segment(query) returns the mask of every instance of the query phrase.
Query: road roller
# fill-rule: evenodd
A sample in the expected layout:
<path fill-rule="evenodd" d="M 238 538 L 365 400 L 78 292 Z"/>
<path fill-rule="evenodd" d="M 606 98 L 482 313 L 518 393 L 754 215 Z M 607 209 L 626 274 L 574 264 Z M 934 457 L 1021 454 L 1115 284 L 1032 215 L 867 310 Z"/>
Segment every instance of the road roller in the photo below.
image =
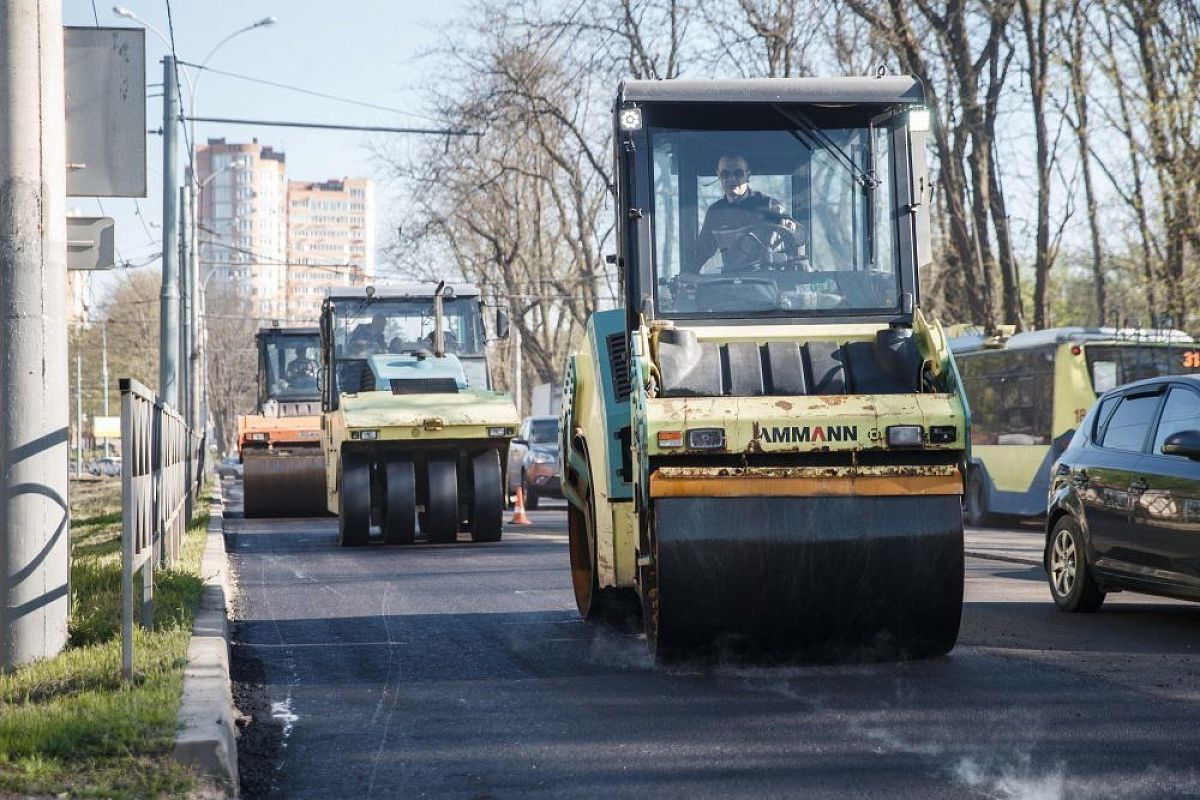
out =
<path fill-rule="evenodd" d="M 464 530 L 475 543 L 501 540 L 505 492 L 502 469 L 519 420 L 512 395 L 494 390 L 489 367 L 482 300 L 477 287 L 444 283 L 331 289 L 323 304 L 321 324 L 322 441 L 328 511 L 338 515 L 340 544 L 359 547 L 375 541 L 395 545 L 412 544 L 419 536 L 431 544 L 456 543 Z M 508 318 L 503 308 L 497 308 L 494 339 L 507 338 Z"/>
<path fill-rule="evenodd" d="M 593 314 L 565 369 L 560 437 L 572 583 L 579 613 L 588 620 L 611 618 L 614 609 L 638 609 L 650 651 L 658 659 L 707 657 L 822 662 L 897 660 L 945 655 L 958 637 L 963 589 L 962 490 L 969 438 L 969 409 L 941 326 L 921 310 L 919 272 L 931 262 L 926 135 L 931 123 L 920 82 L 909 77 L 877 78 L 625 81 L 613 107 L 616 252 L 607 258 L 621 273 L 622 307 Z"/>
<path fill-rule="evenodd" d="M 243 465 L 244 511 L 246 517 L 287 517 L 325 515 L 326 511 L 324 499 L 324 457 L 320 447 L 320 398 L 318 382 L 320 337 L 318 329 L 272 326 L 258 331 L 255 338 L 258 357 L 258 395 L 255 414 L 238 417 L 238 448 Z"/>

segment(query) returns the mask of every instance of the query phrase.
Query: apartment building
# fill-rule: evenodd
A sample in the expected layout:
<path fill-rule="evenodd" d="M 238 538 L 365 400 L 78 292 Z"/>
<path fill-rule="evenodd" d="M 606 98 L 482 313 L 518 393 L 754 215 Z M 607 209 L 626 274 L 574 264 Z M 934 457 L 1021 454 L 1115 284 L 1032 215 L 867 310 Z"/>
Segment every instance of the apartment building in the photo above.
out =
<path fill-rule="evenodd" d="M 222 286 L 235 290 L 250 300 L 254 315 L 263 321 L 287 319 L 287 187 L 285 154 L 255 140 L 249 143 L 229 143 L 220 138 L 211 140 L 197 149 L 197 172 L 200 188 L 197 203 L 199 231 L 201 279 L 209 292 Z"/>
<path fill-rule="evenodd" d="M 317 321 L 323 296 L 330 285 L 364 285 L 374 279 L 374 208 L 373 183 L 367 179 L 344 178 L 319 182 L 288 181 L 288 269 L 285 288 L 288 320 L 294 324 L 311 324 Z"/>

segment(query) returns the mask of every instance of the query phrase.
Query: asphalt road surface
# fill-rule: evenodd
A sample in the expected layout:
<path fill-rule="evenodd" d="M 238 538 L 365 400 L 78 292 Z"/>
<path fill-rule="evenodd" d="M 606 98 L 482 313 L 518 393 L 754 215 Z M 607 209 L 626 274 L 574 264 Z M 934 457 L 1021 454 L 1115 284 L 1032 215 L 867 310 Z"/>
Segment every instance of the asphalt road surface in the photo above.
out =
<path fill-rule="evenodd" d="M 238 749 L 244 797 L 374 797 L 785 797 L 814 796 L 1050 798 L 1200 796 L 1200 606 L 1117 593 L 1097 615 L 1065 615 L 1054 609 L 1039 566 L 969 557 L 962 635 L 950 657 L 921 662 L 844 666 L 755 667 L 735 664 L 653 665 L 637 633 L 580 622 L 571 599 L 563 506 L 531 512 L 533 527 L 506 527 L 503 542 L 493 545 L 338 548 L 335 519 L 242 520 L 239 484 L 227 481 L 226 541 L 236 581 L 233 672 L 239 708 L 249 717 Z M 969 532 L 968 543 L 981 536 L 994 545 L 998 532 Z M 1036 527 L 1003 533 L 1037 540 Z"/>

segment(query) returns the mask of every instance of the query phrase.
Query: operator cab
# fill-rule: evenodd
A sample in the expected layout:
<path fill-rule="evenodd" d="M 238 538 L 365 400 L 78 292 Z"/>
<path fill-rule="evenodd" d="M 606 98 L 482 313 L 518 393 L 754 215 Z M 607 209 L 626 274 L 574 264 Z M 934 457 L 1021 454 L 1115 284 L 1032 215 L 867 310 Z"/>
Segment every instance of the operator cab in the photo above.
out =
<path fill-rule="evenodd" d="M 315 328 L 276 328 L 262 329 L 257 335 L 259 347 L 259 396 L 258 405 L 260 413 L 272 401 L 280 404 L 315 403 L 320 400 L 318 377 L 319 373 L 319 331 Z"/>
<path fill-rule="evenodd" d="M 917 215 L 927 215 L 924 134 L 928 121 L 920 85 L 910 78 L 865 78 L 832 80 L 791 80 L 786 102 L 780 102 L 777 81 L 631 81 L 624 83 L 615 106 L 620 233 L 630 328 L 637 327 L 637 317 L 677 320 L 684 325 L 861 322 L 910 324 L 917 301 L 917 267 L 929 260 L 928 223 L 918 224 Z"/>
<path fill-rule="evenodd" d="M 323 375 L 328 376 L 323 397 L 326 410 L 337 408 L 339 394 L 396 389 L 395 380 L 415 376 L 427 387 L 446 386 L 450 392 L 468 388 L 491 389 L 491 381 L 486 358 L 486 340 L 479 292 L 473 287 L 443 286 L 441 302 L 442 330 L 442 354 L 437 353 L 437 312 L 434 298 L 435 284 L 410 286 L 331 289 L 322 311 Z"/>

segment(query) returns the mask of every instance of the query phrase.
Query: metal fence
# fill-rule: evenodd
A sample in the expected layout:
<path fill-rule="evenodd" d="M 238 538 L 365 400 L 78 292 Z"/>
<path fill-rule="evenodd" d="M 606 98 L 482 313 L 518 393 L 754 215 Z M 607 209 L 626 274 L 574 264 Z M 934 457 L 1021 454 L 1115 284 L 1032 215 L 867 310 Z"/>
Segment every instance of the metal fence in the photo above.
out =
<path fill-rule="evenodd" d="M 122 674 L 127 680 L 133 676 L 133 631 L 135 607 L 135 576 L 140 572 L 140 625 L 145 628 L 151 628 L 153 616 L 153 571 L 160 566 L 171 566 L 180 558 L 184 535 L 196 494 L 202 485 L 203 478 L 199 440 L 176 411 L 162 402 L 145 386 L 133 379 L 121 379 L 122 517 Z"/>

